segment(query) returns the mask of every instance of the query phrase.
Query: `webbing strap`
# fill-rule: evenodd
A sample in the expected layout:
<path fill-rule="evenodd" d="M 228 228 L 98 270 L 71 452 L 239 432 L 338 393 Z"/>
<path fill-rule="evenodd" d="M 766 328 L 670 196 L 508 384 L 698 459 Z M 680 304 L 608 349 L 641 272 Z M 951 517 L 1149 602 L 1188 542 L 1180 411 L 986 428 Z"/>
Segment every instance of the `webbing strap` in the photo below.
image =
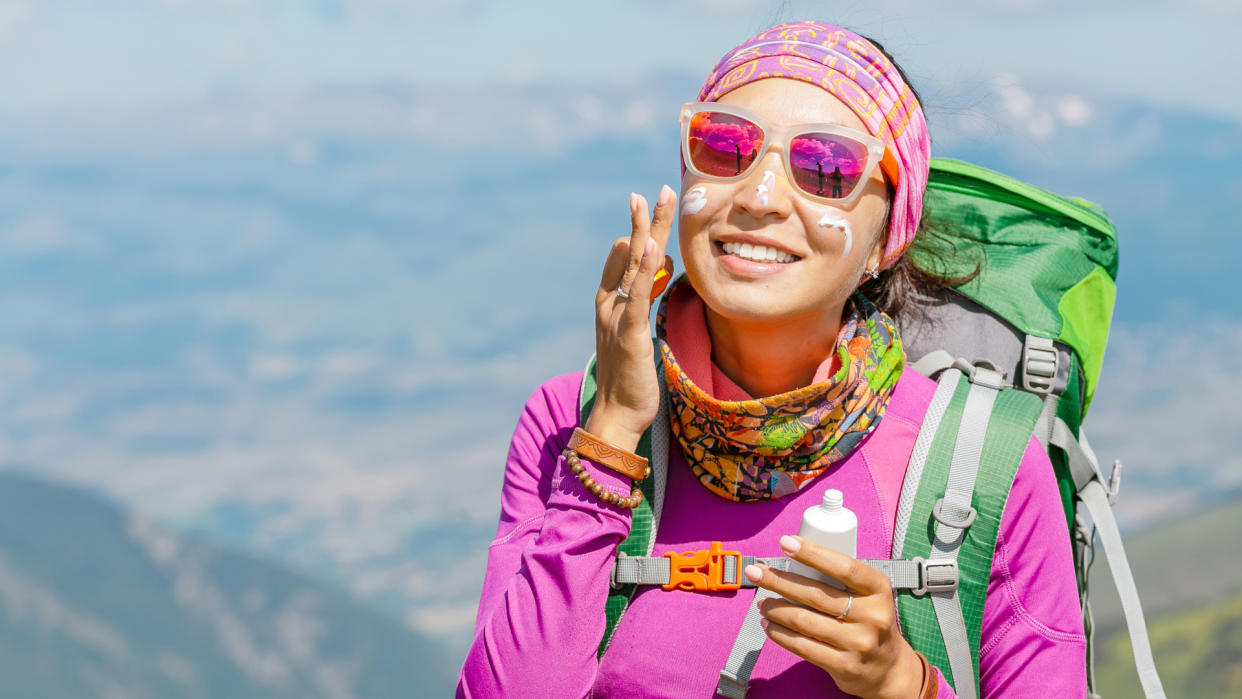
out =
<path fill-rule="evenodd" d="M 921 557 L 910 559 L 859 559 L 864 563 L 880 571 L 889 579 L 891 586 L 894 590 L 911 590 L 917 597 L 932 592 L 956 590 L 960 582 L 960 573 L 955 560 L 928 560 Z"/>
<path fill-rule="evenodd" d="M 1060 396 L 1054 393 L 1049 393 L 1044 396 L 1042 410 L 1035 427 L 1034 434 L 1045 451 L 1048 450 L 1054 423 L 1056 419 L 1056 409 Z"/>
<path fill-rule="evenodd" d="M 940 376 L 937 387 L 924 418 L 915 442 L 898 503 L 892 548 L 893 559 L 900 558 L 908 527 L 913 511 L 923 472 L 930 449 L 936 433 L 959 382 L 961 374 L 960 370 L 954 368 L 946 371 Z M 937 352 L 949 356 L 947 352 Z M 948 364 L 952 364 L 951 357 Z"/>
<path fill-rule="evenodd" d="M 1057 419 L 1053 428 L 1052 443 L 1064 451 L 1078 490 L 1077 497 L 1086 507 L 1101 541 L 1110 572 L 1117 589 L 1133 650 L 1136 667 L 1145 696 L 1149 699 L 1164 699 L 1165 694 L 1156 669 L 1139 597 L 1117 524 L 1110 505 L 1110 494 L 1104 483 L 1095 459 L 1077 440 L 1065 422 Z"/>
<path fill-rule="evenodd" d="M 955 561 L 968 529 L 977 514 L 971 503 L 985 437 L 992 410 L 1004 377 L 987 369 L 976 368 L 971 377 L 971 384 L 955 444 L 945 494 L 932 510 L 937 523 L 930 557 L 930 561 Z M 958 590 L 932 591 L 931 597 L 947 655 L 957 694 L 960 699 L 975 699 L 977 695 L 971 649 Z"/>
<path fill-rule="evenodd" d="M 758 588 L 732 647 L 724 668 L 720 672 L 716 693 L 731 699 L 744 699 L 749 683 L 749 679 L 767 636 L 760 625 L 761 617 L 758 606 L 759 602 L 764 598 L 776 596 L 776 593 L 764 588 Z M 773 569 L 786 570 L 789 559 L 780 557 L 778 565 L 769 564 Z"/>
<path fill-rule="evenodd" d="M 925 355 L 911 365 L 915 371 L 929 378 L 935 378 L 936 374 L 954 365 L 956 358 L 946 350 L 936 350 Z"/>
<path fill-rule="evenodd" d="M 656 534 L 661 518 L 667 482 L 667 469 L 670 443 L 669 394 L 665 387 L 665 376 L 659 361 L 660 353 L 657 346 L 656 355 L 656 370 L 660 399 L 657 414 L 650 428 L 651 442 L 651 452 L 649 460 L 653 482 L 653 496 L 651 500 L 652 513 L 651 532 L 648 540 L 647 555 L 651 554 L 656 538 Z"/>
<path fill-rule="evenodd" d="M 611 579 L 613 586 L 626 584 L 649 585 L 667 585 L 671 578 L 671 560 L 664 556 L 628 556 L 620 555 L 615 560 Z M 752 588 L 756 586 L 738 570 L 737 560 L 730 555 L 723 559 L 724 571 L 722 577 L 724 582 L 730 584 L 737 583 L 743 588 Z M 740 568 L 756 563 L 780 570 L 785 570 L 788 562 L 785 557 L 759 557 L 742 555 Z"/>

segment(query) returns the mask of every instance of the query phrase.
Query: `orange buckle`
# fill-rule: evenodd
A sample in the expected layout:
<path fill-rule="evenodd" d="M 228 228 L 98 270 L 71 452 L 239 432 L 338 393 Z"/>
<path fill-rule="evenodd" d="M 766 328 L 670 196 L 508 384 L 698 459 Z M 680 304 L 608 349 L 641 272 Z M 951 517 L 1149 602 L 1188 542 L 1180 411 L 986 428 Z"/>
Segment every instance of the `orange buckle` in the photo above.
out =
<path fill-rule="evenodd" d="M 740 588 L 742 561 L 740 551 L 723 551 L 721 542 L 712 542 L 708 550 L 689 551 L 684 553 L 666 552 L 662 555 L 670 559 L 670 581 L 661 587 L 665 590 L 681 589 L 691 591 L 710 591 L 735 590 Z M 734 582 L 726 582 L 724 578 L 726 558 L 731 556 L 735 558 Z"/>

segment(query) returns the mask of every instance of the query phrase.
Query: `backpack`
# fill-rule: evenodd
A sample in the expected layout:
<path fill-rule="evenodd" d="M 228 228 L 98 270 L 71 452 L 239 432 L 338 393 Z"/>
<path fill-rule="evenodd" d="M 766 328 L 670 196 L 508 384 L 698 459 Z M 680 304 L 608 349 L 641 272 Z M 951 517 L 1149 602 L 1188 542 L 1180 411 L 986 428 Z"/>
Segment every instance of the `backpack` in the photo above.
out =
<path fill-rule="evenodd" d="M 1087 645 L 1088 690 L 1094 695 L 1091 611 L 1087 594 L 1087 576 L 1098 534 L 1121 599 L 1144 695 L 1163 698 L 1137 593 L 1112 511 L 1122 470 L 1119 460 L 1106 480 L 1081 428 L 1098 380 L 1115 296 L 1117 245 L 1115 228 L 1101 209 L 1081 199 L 1067 199 L 966 162 L 933 158 L 924 204 L 928 227 L 941 233 L 952 254 L 917 247 L 910 251 L 919 267 L 948 276 L 962 276 L 979 266 L 977 276 L 898 321 L 911 368 L 937 380 L 937 387 L 917 437 L 899 500 L 891 560 L 864 560 L 887 574 L 896 592 L 898 616 L 905 639 L 939 668 L 961 698 L 977 697 L 983 608 L 1000 519 L 1017 467 L 1032 435 L 1047 449 L 1059 486 L 1074 553 Z M 637 453 L 651 459 L 653 477 L 642 481 L 643 501 L 634 510 L 630 535 L 620 545 L 606 608 L 606 630 L 597 652 L 601 658 L 632 596 L 640 585 L 668 584 L 679 556 L 651 557 L 663 501 L 669 439 L 667 395 L 654 422 L 640 442 Z M 764 640 L 756 603 L 769 592 L 759 589 L 720 677 L 717 694 L 741 699 Z M 750 587 L 740 570 L 755 560 L 783 570 L 788 560 L 719 555 L 715 544 L 710 556 L 688 563 L 712 568 L 713 590 Z M 582 421 L 590 413 L 596 388 L 593 357 L 584 375 L 579 404 Z"/>

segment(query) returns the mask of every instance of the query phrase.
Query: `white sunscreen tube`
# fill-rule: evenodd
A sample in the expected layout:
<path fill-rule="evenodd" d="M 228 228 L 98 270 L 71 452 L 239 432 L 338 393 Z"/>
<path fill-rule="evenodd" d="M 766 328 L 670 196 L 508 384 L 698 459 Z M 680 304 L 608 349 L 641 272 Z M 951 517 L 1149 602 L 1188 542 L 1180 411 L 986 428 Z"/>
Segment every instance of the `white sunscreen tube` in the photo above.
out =
<path fill-rule="evenodd" d="M 843 505 L 843 492 L 835 489 L 828 489 L 824 494 L 822 503 L 807 509 L 804 513 L 798 536 L 830 549 L 856 557 L 857 530 L 858 522 L 856 515 Z M 821 572 L 796 561 L 791 561 L 789 571 L 812 579 L 825 582 L 836 587 L 843 587 L 839 582 Z"/>

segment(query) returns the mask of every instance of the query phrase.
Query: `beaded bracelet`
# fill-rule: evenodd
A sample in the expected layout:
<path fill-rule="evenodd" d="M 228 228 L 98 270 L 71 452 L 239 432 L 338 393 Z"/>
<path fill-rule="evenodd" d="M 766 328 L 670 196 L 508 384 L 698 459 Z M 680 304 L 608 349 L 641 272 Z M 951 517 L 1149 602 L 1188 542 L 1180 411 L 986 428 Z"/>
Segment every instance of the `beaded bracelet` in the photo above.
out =
<path fill-rule="evenodd" d="M 563 454 L 572 472 L 585 487 L 602 501 L 627 509 L 632 509 L 642 502 L 642 493 L 639 487 L 634 486 L 629 497 L 622 497 L 605 489 L 591 477 L 587 470 L 581 465 L 579 455 L 571 449 L 566 449 Z"/>

